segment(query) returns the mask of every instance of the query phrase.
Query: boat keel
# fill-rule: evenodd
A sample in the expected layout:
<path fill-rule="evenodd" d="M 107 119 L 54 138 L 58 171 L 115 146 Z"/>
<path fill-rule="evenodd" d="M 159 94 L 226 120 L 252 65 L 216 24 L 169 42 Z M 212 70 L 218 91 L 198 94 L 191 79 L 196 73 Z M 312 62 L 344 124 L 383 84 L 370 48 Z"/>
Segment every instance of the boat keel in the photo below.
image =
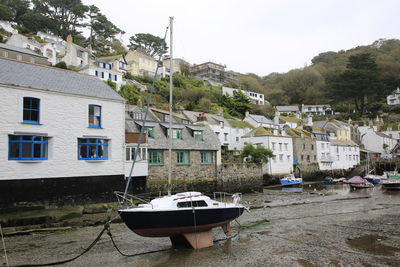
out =
<path fill-rule="evenodd" d="M 185 233 L 181 235 L 170 236 L 171 243 L 175 246 L 186 246 L 188 245 L 195 249 L 199 249 L 208 247 L 213 246 L 213 237 L 212 230 L 208 230 L 208 231 L 189 233 Z"/>
<path fill-rule="evenodd" d="M 223 225 L 222 224 L 222 228 L 224 232 L 227 237 L 231 237 L 232 235 L 232 229 L 229 221 L 228 223 L 227 223 Z"/>

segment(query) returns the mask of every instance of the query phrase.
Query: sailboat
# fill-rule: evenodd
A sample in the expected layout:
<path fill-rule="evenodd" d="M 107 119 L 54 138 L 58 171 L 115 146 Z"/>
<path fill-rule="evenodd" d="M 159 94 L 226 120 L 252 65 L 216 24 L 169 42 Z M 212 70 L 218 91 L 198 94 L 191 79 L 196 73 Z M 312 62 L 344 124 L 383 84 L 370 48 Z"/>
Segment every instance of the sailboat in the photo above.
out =
<path fill-rule="evenodd" d="M 232 202 L 228 203 L 224 201 L 217 201 L 199 192 L 184 192 L 175 194 L 171 194 L 171 178 L 172 134 L 170 134 L 169 143 L 169 158 L 168 195 L 156 198 L 147 203 L 136 205 L 131 205 L 118 210 L 120 216 L 130 230 L 139 235 L 147 237 L 170 237 L 172 244 L 180 244 L 185 243 L 196 249 L 212 246 L 213 242 L 212 228 L 217 227 L 222 227 L 223 231 L 228 237 L 232 235 L 230 222 L 241 216 L 244 211 L 245 207 L 239 203 L 240 199 L 240 194 L 232 194 Z M 170 101 L 169 106 L 170 118 L 172 118 L 172 80 L 173 60 L 172 47 L 173 17 L 170 17 L 170 21 L 169 25 L 170 33 Z M 123 199 L 122 203 L 126 203 L 128 196 L 127 192 L 131 178 L 130 173 L 127 183 L 124 194 L 117 194 L 117 196 Z M 219 198 L 226 200 L 226 193 L 219 192 Z M 169 120 L 170 125 L 169 129 L 172 129 L 172 119 Z M 131 169 L 131 174 L 134 167 L 135 161 L 134 159 Z M 147 112 L 142 122 L 145 123 Z"/>

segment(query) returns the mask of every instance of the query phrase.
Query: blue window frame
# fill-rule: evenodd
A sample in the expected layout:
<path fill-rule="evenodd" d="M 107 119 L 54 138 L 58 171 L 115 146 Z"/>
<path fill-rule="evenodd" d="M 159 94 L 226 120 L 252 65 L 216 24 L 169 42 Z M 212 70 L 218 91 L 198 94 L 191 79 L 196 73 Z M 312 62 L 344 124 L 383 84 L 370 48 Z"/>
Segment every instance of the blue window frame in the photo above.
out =
<path fill-rule="evenodd" d="M 108 158 L 108 140 L 106 139 L 90 138 L 78 138 L 78 159 L 81 160 L 107 160 Z"/>
<path fill-rule="evenodd" d="M 95 70 L 95 76 L 98 77 L 98 72 L 99 71 Z"/>
<path fill-rule="evenodd" d="M 109 79 L 113 78 L 112 77 L 112 74 L 110 72 L 109 74 Z"/>
<path fill-rule="evenodd" d="M 89 105 L 89 128 L 101 128 L 101 106 L 97 105 Z"/>
<path fill-rule="evenodd" d="M 117 75 L 114 75 L 114 80 L 117 81 Z"/>
<path fill-rule="evenodd" d="M 23 123 L 32 124 L 39 124 L 40 112 L 40 99 L 31 97 L 24 97 L 23 100 Z"/>
<path fill-rule="evenodd" d="M 9 160 L 48 160 L 48 137 L 40 136 L 33 136 L 13 135 L 9 135 Z"/>

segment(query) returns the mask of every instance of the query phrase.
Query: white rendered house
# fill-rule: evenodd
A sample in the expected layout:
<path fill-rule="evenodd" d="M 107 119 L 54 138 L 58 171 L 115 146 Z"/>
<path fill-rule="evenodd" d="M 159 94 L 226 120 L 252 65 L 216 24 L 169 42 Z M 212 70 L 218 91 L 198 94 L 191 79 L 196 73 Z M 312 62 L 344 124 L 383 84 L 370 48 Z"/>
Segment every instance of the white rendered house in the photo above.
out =
<path fill-rule="evenodd" d="M 264 105 L 265 101 L 264 96 L 264 94 L 254 92 L 243 90 L 232 88 L 226 87 L 222 87 L 222 93 L 223 95 L 228 94 L 229 96 L 233 96 L 234 94 L 234 92 L 238 92 L 239 90 L 250 99 L 251 103 L 257 105 Z"/>
<path fill-rule="evenodd" d="M 251 144 L 254 146 L 261 146 L 269 149 L 273 152 L 274 156 L 273 158 L 269 160 L 265 170 L 268 174 L 276 176 L 282 176 L 293 172 L 293 141 L 291 136 L 287 136 L 284 130 L 280 131 L 276 129 L 273 129 L 265 127 L 258 127 L 242 137 L 245 144 Z"/>
<path fill-rule="evenodd" d="M 19 180 L 24 181 L 31 180 L 30 185 L 46 183 L 48 178 L 54 183 L 76 179 L 80 181 L 96 178 L 106 183 L 110 179 L 124 179 L 123 137 L 125 132 L 124 119 L 124 100 L 103 82 L 91 76 L 61 69 L 4 59 L 0 59 L 0 70 L 2 74 L 0 78 L 0 112 L 3 118 L 0 122 L 0 154 L 0 182 Z"/>
<path fill-rule="evenodd" d="M 366 126 L 362 126 L 364 127 L 359 127 L 361 135 L 361 141 L 364 146 L 364 148 L 371 151 L 375 151 L 382 154 L 381 155 L 382 158 L 391 158 L 392 156 L 390 152 L 394 147 L 397 143 L 397 139 L 378 131 L 376 126 L 372 127 Z"/>
<path fill-rule="evenodd" d="M 360 150 L 358 145 L 354 142 L 350 140 L 342 141 L 331 138 L 331 156 L 333 160 L 332 167 L 333 170 L 344 170 L 348 169 L 353 168 L 360 164 Z"/>

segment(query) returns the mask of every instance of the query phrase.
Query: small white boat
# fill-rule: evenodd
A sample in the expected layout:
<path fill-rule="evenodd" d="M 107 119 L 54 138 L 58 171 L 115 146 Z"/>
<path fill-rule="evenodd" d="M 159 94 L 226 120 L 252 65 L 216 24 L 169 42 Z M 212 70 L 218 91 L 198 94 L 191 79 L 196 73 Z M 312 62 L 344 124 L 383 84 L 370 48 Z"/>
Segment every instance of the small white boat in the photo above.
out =
<path fill-rule="evenodd" d="M 297 178 L 293 175 L 295 174 L 290 174 L 286 175 L 282 178 L 280 180 L 281 185 L 288 185 L 301 184 L 303 182 L 302 178 Z"/>

